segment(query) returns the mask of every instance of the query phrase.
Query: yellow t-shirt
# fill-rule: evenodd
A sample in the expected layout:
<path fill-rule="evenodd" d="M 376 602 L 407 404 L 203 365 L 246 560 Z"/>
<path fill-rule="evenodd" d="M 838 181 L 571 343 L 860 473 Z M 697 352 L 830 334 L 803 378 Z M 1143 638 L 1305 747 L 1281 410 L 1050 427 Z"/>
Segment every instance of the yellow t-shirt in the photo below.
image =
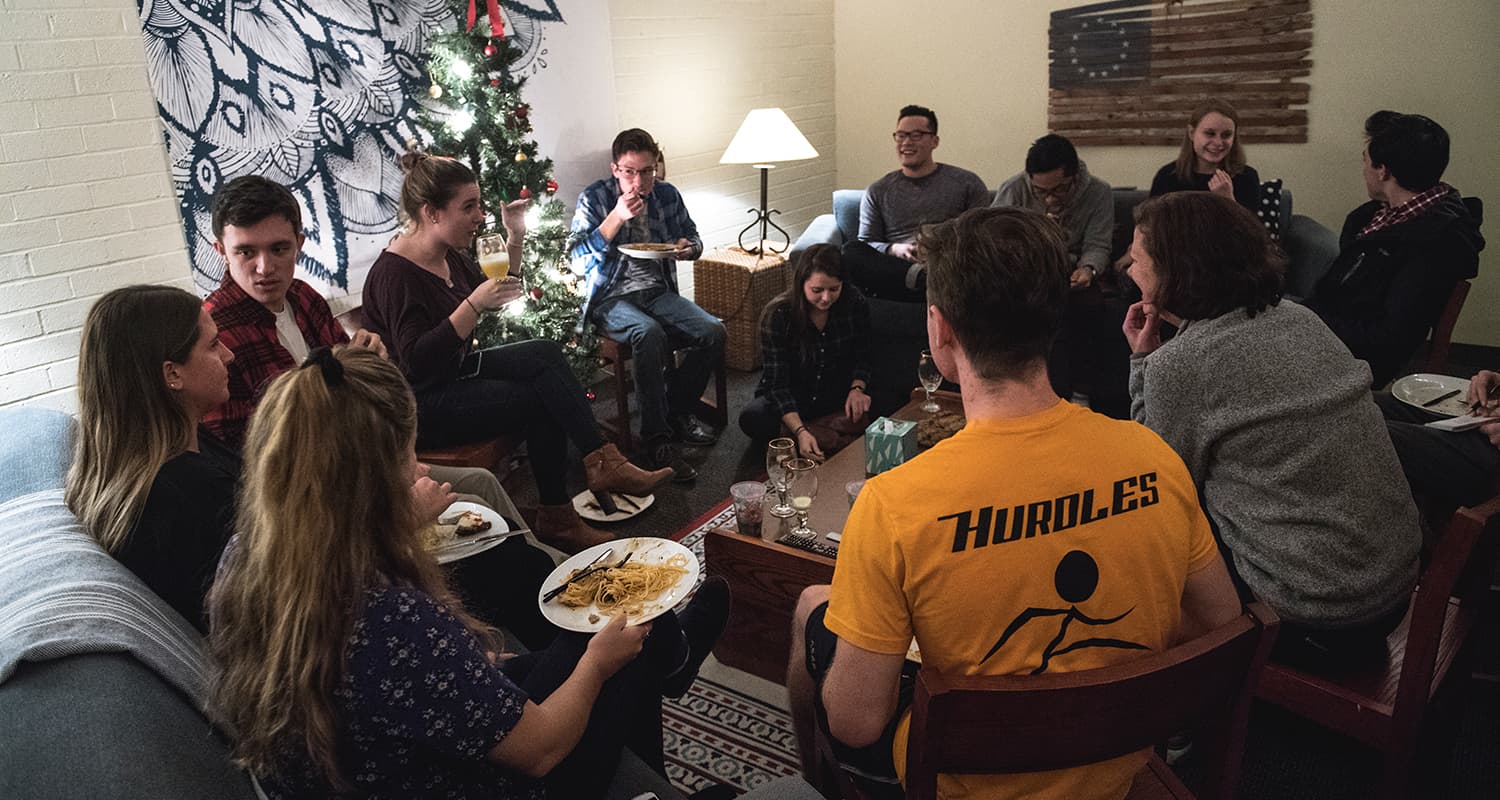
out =
<path fill-rule="evenodd" d="M 1211 564 L 1219 555 L 1192 481 L 1180 458 L 1154 433 L 1135 423 L 1114 420 L 1062 401 L 1047 410 L 1016 420 L 971 420 L 962 431 L 906 464 L 867 481 L 843 532 L 825 623 L 839 638 L 878 654 L 904 654 L 914 635 L 924 664 L 952 674 L 991 675 L 1083 670 L 1121 662 L 1170 647 L 1180 620 L 1180 603 L 1187 575 Z M 1134 754 L 1085 767 L 1009 776 L 939 776 L 939 796 L 946 798 L 1122 798 L 1144 757 Z M 893 759 L 904 778 L 907 722 L 904 718 L 896 734 Z"/>

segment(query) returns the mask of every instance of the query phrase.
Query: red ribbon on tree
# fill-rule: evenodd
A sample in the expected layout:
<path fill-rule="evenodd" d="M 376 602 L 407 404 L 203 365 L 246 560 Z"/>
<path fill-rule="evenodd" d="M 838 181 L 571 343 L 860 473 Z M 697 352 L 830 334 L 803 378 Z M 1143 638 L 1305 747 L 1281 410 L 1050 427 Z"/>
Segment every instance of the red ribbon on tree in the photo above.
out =
<path fill-rule="evenodd" d="M 486 12 L 489 20 L 492 36 L 504 38 L 503 20 L 500 14 L 499 0 L 486 0 Z M 466 31 L 471 31 L 477 21 L 477 0 L 469 0 Z"/>

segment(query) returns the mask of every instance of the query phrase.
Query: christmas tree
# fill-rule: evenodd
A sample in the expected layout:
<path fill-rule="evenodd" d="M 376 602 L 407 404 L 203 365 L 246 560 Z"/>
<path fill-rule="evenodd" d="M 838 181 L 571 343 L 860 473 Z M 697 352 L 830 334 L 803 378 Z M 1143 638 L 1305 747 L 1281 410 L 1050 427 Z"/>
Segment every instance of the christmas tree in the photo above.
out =
<path fill-rule="evenodd" d="M 569 236 L 564 204 L 556 198 L 557 184 L 552 178 L 552 159 L 539 157 L 531 135 L 530 108 L 521 97 L 526 78 L 514 75 L 509 68 L 520 53 L 506 38 L 501 20 L 468 16 L 473 6 L 466 0 L 450 0 L 458 26 L 432 36 L 425 57 L 432 99 L 417 122 L 431 135 L 430 152 L 465 160 L 478 176 L 482 202 L 491 210 L 493 230 L 499 230 L 498 210 L 502 204 L 521 198 L 531 200 L 521 271 L 528 292 L 518 303 L 483 318 L 474 333 L 483 348 L 532 338 L 558 341 L 580 381 L 589 386 L 597 370 L 597 343 L 593 337 L 576 334 L 582 300 L 580 281 L 568 268 Z"/>

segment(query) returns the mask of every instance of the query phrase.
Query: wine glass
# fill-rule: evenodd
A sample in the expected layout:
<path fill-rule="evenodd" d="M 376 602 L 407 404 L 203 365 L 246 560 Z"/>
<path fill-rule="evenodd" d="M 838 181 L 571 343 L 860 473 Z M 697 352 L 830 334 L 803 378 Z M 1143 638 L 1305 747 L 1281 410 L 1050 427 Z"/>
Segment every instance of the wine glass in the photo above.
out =
<path fill-rule="evenodd" d="M 795 510 L 787 502 L 788 477 L 785 464 L 796 457 L 796 444 L 792 438 L 780 437 L 771 440 L 768 445 L 766 456 L 767 473 L 772 489 L 777 493 L 777 503 L 767 512 L 778 518 L 787 518 L 795 515 Z"/>
<path fill-rule="evenodd" d="M 476 252 L 479 265 L 484 274 L 491 279 L 502 280 L 507 276 L 510 266 L 508 244 L 503 234 L 496 233 L 479 237 L 476 241 Z"/>
<path fill-rule="evenodd" d="M 943 378 L 929 350 L 923 350 L 919 358 L 918 373 L 919 379 L 926 395 L 925 403 L 919 409 L 930 414 L 940 411 L 940 406 L 933 400 L 932 392 L 938 389 Z"/>
<path fill-rule="evenodd" d="M 787 491 L 791 499 L 791 504 L 798 516 L 798 524 L 790 533 L 800 537 L 812 537 L 816 535 L 815 531 L 808 527 L 808 513 L 818 490 L 817 463 L 811 459 L 797 458 L 788 460 L 785 465 L 785 471 L 787 475 Z"/>

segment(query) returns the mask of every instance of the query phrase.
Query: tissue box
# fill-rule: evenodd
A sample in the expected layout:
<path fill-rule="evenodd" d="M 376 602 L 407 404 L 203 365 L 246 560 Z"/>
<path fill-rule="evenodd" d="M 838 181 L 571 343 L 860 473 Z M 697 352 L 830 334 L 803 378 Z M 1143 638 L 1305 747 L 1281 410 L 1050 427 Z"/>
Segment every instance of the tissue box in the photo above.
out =
<path fill-rule="evenodd" d="M 865 433 L 865 467 L 867 475 L 875 475 L 905 462 L 917 454 L 917 423 L 913 421 L 896 420 L 881 416 L 870 424 Z"/>

